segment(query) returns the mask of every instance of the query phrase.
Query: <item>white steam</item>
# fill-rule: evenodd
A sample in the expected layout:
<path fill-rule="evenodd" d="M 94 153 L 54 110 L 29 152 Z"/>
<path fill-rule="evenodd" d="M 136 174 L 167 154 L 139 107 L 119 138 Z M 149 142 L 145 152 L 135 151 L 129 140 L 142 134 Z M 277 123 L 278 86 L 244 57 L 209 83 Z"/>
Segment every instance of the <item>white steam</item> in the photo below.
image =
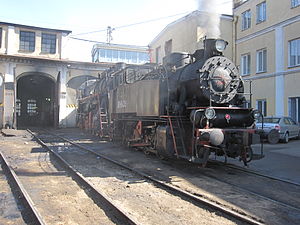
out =
<path fill-rule="evenodd" d="M 216 12 L 216 8 L 218 4 L 218 0 L 197 0 L 198 6 L 198 10 L 200 11 L 201 15 L 199 19 L 200 21 L 200 25 L 204 31 L 207 38 L 219 38 L 220 36 L 220 15 Z"/>

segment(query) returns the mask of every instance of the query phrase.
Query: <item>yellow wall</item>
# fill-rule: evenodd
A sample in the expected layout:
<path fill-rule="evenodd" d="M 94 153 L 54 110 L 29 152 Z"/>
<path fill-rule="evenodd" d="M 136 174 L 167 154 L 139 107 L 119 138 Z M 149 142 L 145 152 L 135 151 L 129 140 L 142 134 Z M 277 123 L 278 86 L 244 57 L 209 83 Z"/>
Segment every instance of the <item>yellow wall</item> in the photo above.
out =
<path fill-rule="evenodd" d="M 252 106 L 254 106 L 257 99 L 267 99 L 267 116 L 274 115 L 283 109 L 285 115 L 288 115 L 288 101 L 289 97 L 300 97 L 300 66 L 288 68 L 289 48 L 289 41 L 300 38 L 300 6 L 291 9 L 291 0 L 280 1 L 278 0 L 266 0 L 266 21 L 256 24 L 256 6 L 265 0 L 249 0 L 234 8 L 234 17 L 238 24 L 234 24 L 236 35 L 235 63 L 240 66 L 241 55 L 247 53 L 251 53 L 251 62 L 250 75 L 243 78 L 253 80 L 252 90 L 253 96 Z M 264 73 L 256 73 L 256 51 L 263 48 L 267 48 L 267 71 Z M 246 30 L 241 30 L 241 23 L 242 21 L 241 14 L 249 9 L 251 10 L 251 27 Z M 234 0 L 235 3 L 240 0 Z"/>
<path fill-rule="evenodd" d="M 264 73 L 259 73 L 260 76 L 266 73 L 274 73 L 275 71 L 275 35 L 273 30 L 272 32 L 270 32 L 250 40 L 241 43 L 236 46 L 236 65 L 240 66 L 241 55 L 245 54 L 250 53 L 251 61 L 251 65 L 250 72 L 252 75 L 258 75 L 258 74 L 256 74 L 256 53 L 258 50 L 265 49 L 267 50 L 267 71 Z"/>
<path fill-rule="evenodd" d="M 252 107 L 256 108 L 256 101 L 266 99 L 267 101 L 267 114 L 268 116 L 277 114 L 275 112 L 275 78 L 273 77 L 269 78 L 259 79 L 252 81 Z"/>
<path fill-rule="evenodd" d="M 161 56 L 160 61 L 165 56 L 164 47 L 166 42 L 172 39 L 172 52 L 181 52 L 194 53 L 198 49 L 203 48 L 202 41 L 205 35 L 205 27 L 201 27 L 202 19 L 203 15 L 197 11 L 195 11 L 187 16 L 180 19 L 170 24 L 150 43 L 151 55 L 152 62 L 156 62 L 156 48 L 161 47 Z M 233 40 L 232 31 L 232 18 L 228 16 L 227 17 L 223 16 L 221 19 L 220 24 L 221 37 L 229 43 L 224 53 L 228 57 L 232 59 L 232 44 Z"/>
<path fill-rule="evenodd" d="M 293 17 L 300 15 L 300 7 L 291 8 L 291 0 L 249 0 L 234 10 L 234 15 L 239 16 L 237 27 L 237 37 L 238 39 L 254 33 L 260 30 L 265 29 L 269 27 L 279 23 Z M 256 5 L 266 1 L 266 12 L 267 16 L 266 21 L 262 22 L 258 24 L 256 22 Z M 252 10 L 251 11 L 251 26 L 249 29 L 242 31 L 241 26 L 242 19 L 241 18 L 241 14 L 248 9 Z"/>

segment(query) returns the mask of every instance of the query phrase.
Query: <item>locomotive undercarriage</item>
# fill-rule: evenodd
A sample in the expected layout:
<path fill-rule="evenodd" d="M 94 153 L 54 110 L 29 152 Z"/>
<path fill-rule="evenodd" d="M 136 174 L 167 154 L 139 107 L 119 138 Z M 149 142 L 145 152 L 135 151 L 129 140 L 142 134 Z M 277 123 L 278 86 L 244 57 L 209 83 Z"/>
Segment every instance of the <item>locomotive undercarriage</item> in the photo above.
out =
<path fill-rule="evenodd" d="M 252 155 L 253 155 L 251 147 L 252 141 L 252 134 L 253 130 L 245 129 L 223 129 L 220 131 L 224 134 L 224 138 L 221 144 L 217 146 L 212 144 L 209 140 L 209 131 L 214 130 L 215 129 L 196 129 L 193 133 L 193 128 L 188 121 L 178 117 L 166 117 L 166 116 L 160 119 L 152 120 L 149 118 L 138 118 L 139 120 L 133 118 L 129 119 L 124 119 L 114 120 L 114 125 L 112 140 L 126 146 L 142 150 L 147 154 L 152 153 L 156 154 L 159 158 L 166 159 L 172 159 L 181 158 L 205 166 L 212 152 L 217 156 L 224 156 L 227 162 L 227 157 L 234 158 L 238 157 L 245 165 L 252 160 Z"/>

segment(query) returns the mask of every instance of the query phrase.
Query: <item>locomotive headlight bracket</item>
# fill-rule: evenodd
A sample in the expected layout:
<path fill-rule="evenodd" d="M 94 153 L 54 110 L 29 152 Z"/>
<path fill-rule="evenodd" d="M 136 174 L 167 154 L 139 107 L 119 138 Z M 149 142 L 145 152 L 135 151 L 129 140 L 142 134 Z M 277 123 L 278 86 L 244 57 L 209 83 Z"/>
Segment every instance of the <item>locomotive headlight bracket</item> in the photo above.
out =
<path fill-rule="evenodd" d="M 213 119 L 214 117 L 215 119 L 216 113 L 214 109 L 210 107 L 211 108 L 206 108 L 205 113 L 205 117 L 209 120 Z"/>
<path fill-rule="evenodd" d="M 215 41 L 215 47 L 216 51 L 221 52 L 221 53 L 225 50 L 227 45 L 228 45 L 228 42 L 224 40 L 220 39 L 219 39 Z"/>

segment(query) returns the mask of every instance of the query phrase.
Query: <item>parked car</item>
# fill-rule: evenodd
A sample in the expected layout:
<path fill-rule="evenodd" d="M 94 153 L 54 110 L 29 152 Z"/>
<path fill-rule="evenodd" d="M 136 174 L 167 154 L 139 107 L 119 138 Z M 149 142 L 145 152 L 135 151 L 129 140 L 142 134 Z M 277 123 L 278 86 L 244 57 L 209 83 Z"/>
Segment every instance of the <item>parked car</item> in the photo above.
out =
<path fill-rule="evenodd" d="M 265 117 L 262 124 L 262 119 L 260 119 L 256 124 L 256 129 L 262 129 L 265 136 L 269 141 L 275 143 L 276 140 L 274 138 L 276 135 L 276 131 L 278 132 L 279 136 L 279 140 L 283 141 L 284 143 L 288 143 L 289 139 L 294 138 L 300 139 L 300 128 L 299 124 L 295 122 L 292 118 L 283 116 L 278 117 L 274 116 L 275 117 Z"/>

